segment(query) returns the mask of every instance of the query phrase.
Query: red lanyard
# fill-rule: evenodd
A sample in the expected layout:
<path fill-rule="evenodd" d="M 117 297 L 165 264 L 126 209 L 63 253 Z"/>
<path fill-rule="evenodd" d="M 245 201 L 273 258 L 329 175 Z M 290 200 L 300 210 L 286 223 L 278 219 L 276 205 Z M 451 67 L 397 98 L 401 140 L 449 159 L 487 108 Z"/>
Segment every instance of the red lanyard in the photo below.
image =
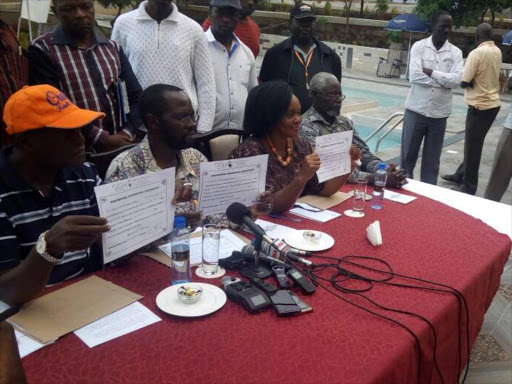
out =
<path fill-rule="evenodd" d="M 300 63 L 304 66 L 305 70 L 306 86 L 307 89 L 309 89 L 309 77 L 308 68 L 310 64 L 313 54 L 314 50 L 311 50 L 308 55 L 307 58 L 306 62 L 305 64 L 301 56 L 298 52 L 294 50 L 296 56 Z"/>

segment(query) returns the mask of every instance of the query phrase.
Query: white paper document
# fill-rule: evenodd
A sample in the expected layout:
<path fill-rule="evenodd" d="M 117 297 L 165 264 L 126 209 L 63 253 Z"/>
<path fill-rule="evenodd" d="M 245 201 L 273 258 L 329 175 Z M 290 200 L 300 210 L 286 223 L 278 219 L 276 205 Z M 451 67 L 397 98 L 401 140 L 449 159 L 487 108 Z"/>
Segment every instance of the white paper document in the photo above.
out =
<path fill-rule="evenodd" d="M 258 219 L 254 222 L 258 225 L 265 231 L 268 236 L 274 239 L 282 240 L 288 235 L 296 231 L 296 229 L 281 225 L 266 221 L 264 220 Z"/>
<path fill-rule="evenodd" d="M 217 214 L 224 214 L 228 206 L 234 202 L 238 202 L 248 206 L 265 190 L 265 185 L 268 159 L 268 155 L 261 155 L 251 157 L 238 159 L 210 162 L 204 162 L 200 164 L 200 175 L 199 208 L 206 216 Z"/>
<path fill-rule="evenodd" d="M 384 192 L 384 198 L 393 201 L 403 204 L 407 204 L 417 199 L 416 197 L 403 194 L 385 189 Z"/>
<path fill-rule="evenodd" d="M 316 137 L 315 150 L 319 156 L 321 161 L 321 166 L 317 172 L 317 176 L 320 183 L 331 179 L 340 176 L 350 173 L 351 169 L 351 158 L 349 153 L 352 141 L 353 131 L 345 131 Z"/>
<path fill-rule="evenodd" d="M 171 203 L 174 195 L 175 181 L 175 167 L 95 187 L 95 192 L 98 204 L 100 215 L 108 220 L 111 230 L 103 235 L 103 247 L 104 263 L 110 262 L 128 254 L 168 234 L 173 229 L 174 213 L 174 208 Z"/>
<path fill-rule="evenodd" d="M 17 342 L 18 347 L 20 356 L 21 359 L 28 355 L 54 342 L 52 341 L 45 344 L 39 342 L 20 332 L 15 329 L 15 335 Z"/>
<path fill-rule="evenodd" d="M 233 251 L 241 251 L 246 244 L 245 242 L 228 229 L 223 229 L 221 233 L 219 251 L 219 259 L 230 257 Z M 198 237 L 190 237 L 190 262 L 191 266 L 202 264 L 202 236 Z M 168 256 L 172 258 L 172 249 L 170 244 L 165 244 L 158 247 Z"/>
<path fill-rule="evenodd" d="M 162 320 L 139 302 L 135 302 L 127 306 L 74 332 L 90 349 L 96 346 L 160 321 Z"/>
<path fill-rule="evenodd" d="M 314 212 L 300 208 L 292 208 L 289 212 L 296 215 L 316 221 L 323 223 L 327 222 L 341 216 L 341 214 L 339 213 L 328 210 L 324 210 L 319 212 Z"/>

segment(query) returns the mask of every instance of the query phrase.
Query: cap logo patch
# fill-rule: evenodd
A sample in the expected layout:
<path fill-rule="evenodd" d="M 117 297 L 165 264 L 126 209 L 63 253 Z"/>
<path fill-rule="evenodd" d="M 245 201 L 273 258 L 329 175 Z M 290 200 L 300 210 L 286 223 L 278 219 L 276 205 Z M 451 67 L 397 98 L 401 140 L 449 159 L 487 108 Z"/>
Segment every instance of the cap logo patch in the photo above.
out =
<path fill-rule="evenodd" d="M 69 106 L 70 105 L 70 101 L 69 100 L 65 94 L 61 92 L 57 94 L 51 91 L 47 91 L 46 96 L 47 102 L 51 105 L 56 107 L 59 112 L 63 110 Z"/>

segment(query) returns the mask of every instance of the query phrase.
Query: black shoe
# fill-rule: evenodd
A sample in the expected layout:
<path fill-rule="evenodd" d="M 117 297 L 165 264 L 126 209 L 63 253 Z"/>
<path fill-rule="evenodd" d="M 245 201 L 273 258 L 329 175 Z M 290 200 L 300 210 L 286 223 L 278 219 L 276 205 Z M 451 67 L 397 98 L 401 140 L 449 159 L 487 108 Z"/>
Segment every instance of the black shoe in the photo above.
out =
<path fill-rule="evenodd" d="M 449 175 L 441 175 L 441 178 L 446 181 L 459 185 L 463 184 L 462 183 L 462 178 L 456 174 L 451 174 Z"/>
<path fill-rule="evenodd" d="M 453 190 L 471 195 L 475 195 L 476 194 L 476 190 L 474 190 L 471 188 L 463 184 L 460 185 L 460 186 L 449 188 L 452 190 Z"/>

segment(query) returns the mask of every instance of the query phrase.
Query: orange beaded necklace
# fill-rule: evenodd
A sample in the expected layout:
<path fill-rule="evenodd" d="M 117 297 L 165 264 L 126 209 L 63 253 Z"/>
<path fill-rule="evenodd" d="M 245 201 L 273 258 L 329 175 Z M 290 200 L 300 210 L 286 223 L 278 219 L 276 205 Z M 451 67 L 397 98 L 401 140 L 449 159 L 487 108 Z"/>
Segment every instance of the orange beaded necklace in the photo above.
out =
<path fill-rule="evenodd" d="M 280 164 L 282 167 L 286 167 L 291 163 L 293 151 L 291 145 L 290 147 L 289 141 L 287 141 L 286 152 L 287 155 L 285 160 L 280 156 L 275 147 L 272 143 L 268 135 L 267 134 L 266 138 L 269 144 L 271 151 L 275 156 L 277 160 Z"/>

